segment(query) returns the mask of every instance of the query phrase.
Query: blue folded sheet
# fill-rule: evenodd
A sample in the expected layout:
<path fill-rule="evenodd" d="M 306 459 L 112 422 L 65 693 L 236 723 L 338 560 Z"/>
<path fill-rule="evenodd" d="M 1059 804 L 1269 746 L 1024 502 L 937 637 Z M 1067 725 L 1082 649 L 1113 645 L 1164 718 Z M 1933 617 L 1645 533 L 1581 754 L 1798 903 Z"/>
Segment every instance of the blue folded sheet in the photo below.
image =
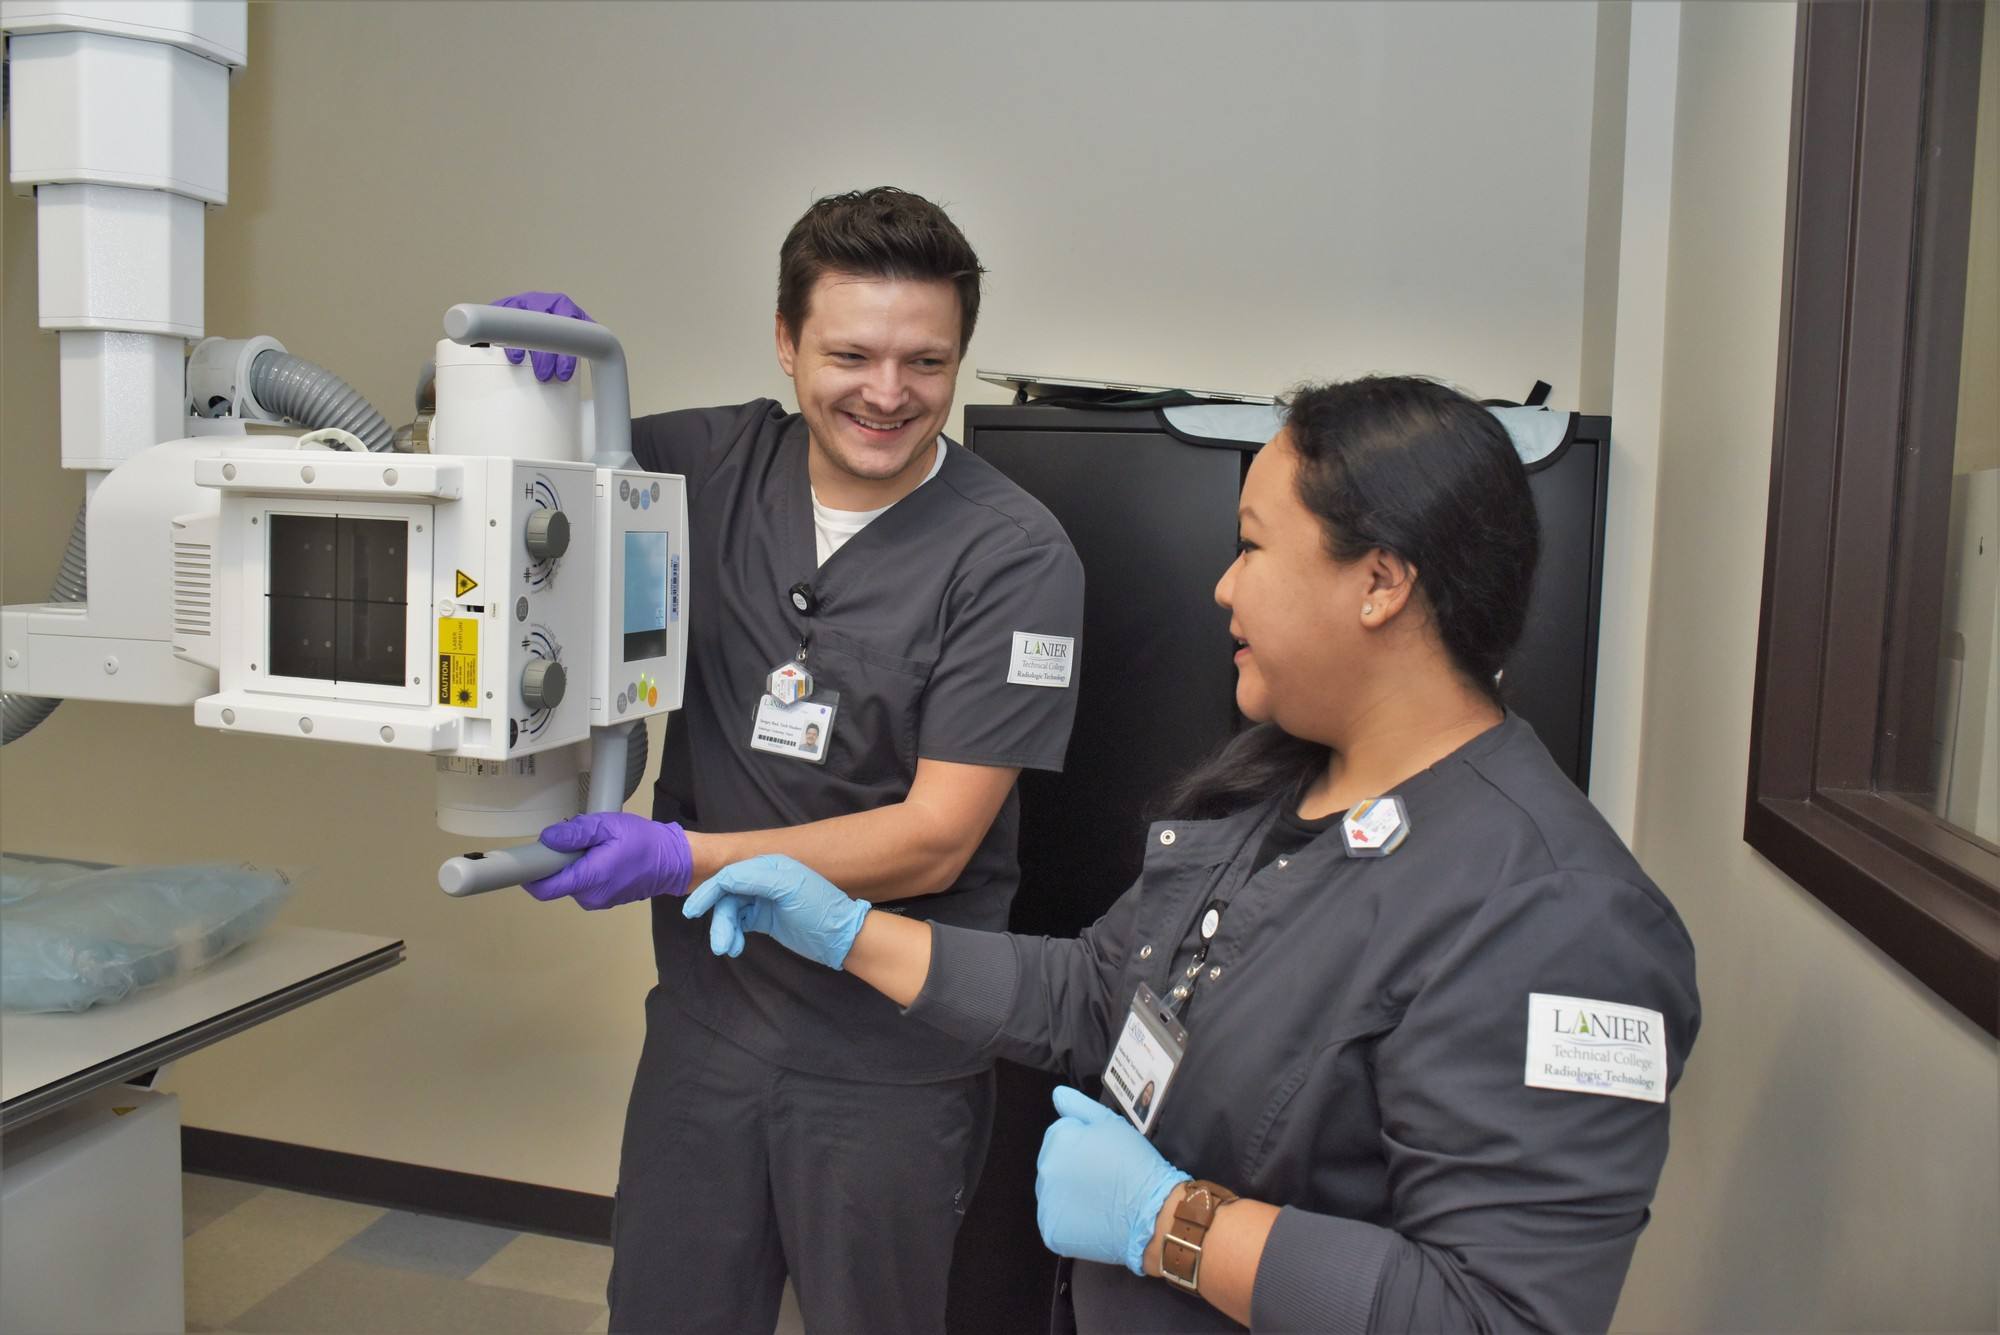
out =
<path fill-rule="evenodd" d="M 116 1001 L 139 989 L 203 968 L 256 936 L 268 925 L 292 887 L 282 874 L 223 864 L 99 868 L 0 856 L 0 1009 L 35 1012 L 80 1012 L 93 1005 Z"/>

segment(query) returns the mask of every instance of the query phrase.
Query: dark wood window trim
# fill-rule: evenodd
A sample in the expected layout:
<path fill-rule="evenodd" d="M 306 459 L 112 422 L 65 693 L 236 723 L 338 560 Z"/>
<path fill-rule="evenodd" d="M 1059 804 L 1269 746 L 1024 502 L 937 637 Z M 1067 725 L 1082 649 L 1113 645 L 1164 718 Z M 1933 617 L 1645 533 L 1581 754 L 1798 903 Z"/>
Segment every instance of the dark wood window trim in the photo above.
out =
<path fill-rule="evenodd" d="M 1972 143 L 1942 140 L 1936 126 L 1974 123 L 1983 7 L 1979 0 L 1934 0 L 1928 4 L 1829 2 L 1799 6 L 1778 393 L 1744 838 L 1909 972 L 1987 1030 L 2000 1035 L 2000 850 L 1894 795 L 1913 749 L 1897 740 L 1908 719 L 1927 719 L 1935 668 L 1908 647 L 1936 641 L 1941 593 L 1927 589 L 1908 511 L 1917 488 L 1950 484 Z"/>

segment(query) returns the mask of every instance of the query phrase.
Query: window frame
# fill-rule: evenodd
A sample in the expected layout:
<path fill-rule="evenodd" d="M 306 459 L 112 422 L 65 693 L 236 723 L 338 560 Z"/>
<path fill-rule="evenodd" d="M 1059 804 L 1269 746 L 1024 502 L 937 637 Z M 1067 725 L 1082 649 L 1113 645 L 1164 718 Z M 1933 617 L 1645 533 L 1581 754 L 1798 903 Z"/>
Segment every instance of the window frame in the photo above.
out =
<path fill-rule="evenodd" d="M 1910 667 L 1907 646 L 1938 638 L 1943 598 L 1921 578 L 1926 561 L 1913 558 L 1912 489 L 1937 485 L 1939 440 L 1948 490 L 1964 297 L 1971 144 L 1948 143 L 1926 164 L 1925 130 L 1977 104 L 1982 0 L 1929 0 L 1925 4 L 1841 0 L 1799 6 L 1776 412 L 1744 833 L 1749 844 L 1919 980 L 1990 1033 L 2000 1035 L 2000 849 L 1877 786 L 1878 755 L 1896 769 L 1900 720 L 1927 716 L 1933 685 Z"/>

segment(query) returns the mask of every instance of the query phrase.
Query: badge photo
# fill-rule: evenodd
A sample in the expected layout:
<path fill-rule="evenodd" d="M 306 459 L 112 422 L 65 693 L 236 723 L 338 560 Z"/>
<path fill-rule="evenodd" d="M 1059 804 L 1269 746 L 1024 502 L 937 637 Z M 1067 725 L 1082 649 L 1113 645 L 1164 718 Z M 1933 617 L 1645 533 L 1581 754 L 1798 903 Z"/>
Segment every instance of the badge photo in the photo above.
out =
<path fill-rule="evenodd" d="M 1187 1032 L 1164 1007 L 1148 985 L 1139 984 L 1126 1020 L 1103 1076 L 1103 1086 L 1136 1129 L 1149 1136 L 1175 1072 L 1186 1053 Z"/>
<path fill-rule="evenodd" d="M 823 764 L 828 753 L 838 708 L 838 693 L 821 691 L 811 698 L 788 703 L 769 693 L 761 695 L 755 714 L 750 744 L 753 750 L 799 759 L 814 764 Z"/>

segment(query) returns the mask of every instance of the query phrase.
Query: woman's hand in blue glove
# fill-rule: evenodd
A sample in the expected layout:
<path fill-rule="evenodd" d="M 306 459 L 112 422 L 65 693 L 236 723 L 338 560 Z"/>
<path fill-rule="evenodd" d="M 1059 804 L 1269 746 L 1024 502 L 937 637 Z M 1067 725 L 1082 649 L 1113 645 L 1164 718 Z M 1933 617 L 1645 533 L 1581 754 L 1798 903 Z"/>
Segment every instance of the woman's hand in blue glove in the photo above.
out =
<path fill-rule="evenodd" d="M 1053 1099 L 1059 1118 L 1046 1132 L 1037 1163 L 1037 1220 L 1045 1245 L 1056 1254 L 1109 1264 L 1122 1264 L 1139 1276 L 1161 1211 L 1171 1190 L 1191 1176 L 1174 1167 L 1118 1112 L 1067 1086 L 1056 1088 Z"/>
<path fill-rule="evenodd" d="M 871 905 L 866 901 L 850 897 L 805 865 L 782 855 L 763 855 L 728 866 L 697 888 L 683 904 L 683 915 L 692 920 L 713 909 L 710 932 L 711 948 L 716 955 L 740 956 L 748 932 L 764 932 L 795 953 L 837 970 L 843 965 Z"/>
<path fill-rule="evenodd" d="M 555 874 L 523 885 L 533 897 L 544 901 L 571 896 L 585 909 L 600 909 L 661 895 L 684 896 L 692 871 L 692 855 L 688 839 L 680 824 L 657 822 L 625 812 L 587 813 L 543 829 L 539 840 L 545 847 L 562 852 L 581 851 L 583 855 Z"/>
<path fill-rule="evenodd" d="M 590 322 L 592 318 L 564 293 L 531 291 L 498 299 L 492 305 L 568 317 Z M 511 364 L 520 365 L 525 355 L 529 355 L 535 376 L 540 382 L 554 379 L 566 382 L 572 378 L 577 360 L 575 356 L 535 350 L 530 354 L 519 348 L 506 348 L 505 353 Z"/>

